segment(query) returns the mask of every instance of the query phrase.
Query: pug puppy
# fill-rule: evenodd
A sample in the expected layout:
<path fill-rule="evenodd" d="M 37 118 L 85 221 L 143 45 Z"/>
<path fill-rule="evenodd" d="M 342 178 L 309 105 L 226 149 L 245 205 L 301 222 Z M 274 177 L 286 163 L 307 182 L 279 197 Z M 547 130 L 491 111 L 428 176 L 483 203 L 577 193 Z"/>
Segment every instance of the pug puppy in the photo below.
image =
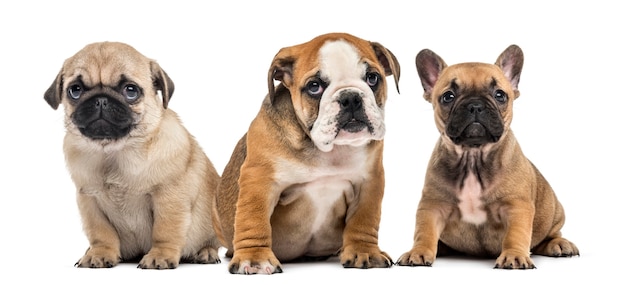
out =
<path fill-rule="evenodd" d="M 580 255 L 576 245 L 561 236 L 561 229 L 565 221 L 564 210 L 546 179 L 524 154 L 510 127 L 513 114 L 513 102 L 520 94 L 518 88 L 523 62 L 523 52 L 517 45 L 511 45 L 501 53 L 494 64 L 480 63 L 464 63 L 448 66 L 437 54 L 427 49 L 420 51 L 416 58 L 416 67 L 424 89 L 424 98 L 433 104 L 436 126 L 441 134 L 428 165 L 424 187 L 417 211 L 413 248 L 398 259 L 397 265 L 431 266 L 436 257 L 450 253 L 461 253 L 474 256 L 497 257 L 494 268 L 517 269 L 536 268 L 530 256 L 534 254 L 557 257 Z"/>
<path fill-rule="evenodd" d="M 174 269 L 182 262 L 201 263 L 220 263 L 217 251 L 219 244 L 210 222 L 213 197 L 219 176 L 214 167 L 194 138 L 183 126 L 177 114 L 167 107 L 174 91 L 174 83 L 157 62 L 144 56 L 127 44 L 116 42 L 99 42 L 90 44 L 65 61 L 60 72 L 44 95 L 45 101 L 55 110 L 62 104 L 64 109 L 66 133 L 63 146 L 67 166 L 76 188 L 78 206 L 89 247 L 76 266 L 93 268 L 112 267 L 120 262 L 139 260 L 138 268 L 146 269 Z"/>

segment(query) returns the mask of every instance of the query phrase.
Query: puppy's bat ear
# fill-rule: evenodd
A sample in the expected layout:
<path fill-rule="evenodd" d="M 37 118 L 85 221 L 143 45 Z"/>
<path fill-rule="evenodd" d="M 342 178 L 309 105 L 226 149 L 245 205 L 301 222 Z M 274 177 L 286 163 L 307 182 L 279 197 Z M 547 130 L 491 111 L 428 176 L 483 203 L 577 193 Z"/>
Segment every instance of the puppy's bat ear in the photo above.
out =
<path fill-rule="evenodd" d="M 156 90 L 160 90 L 163 102 L 163 108 L 167 109 L 169 101 L 173 95 L 174 89 L 174 83 L 164 70 L 153 60 L 150 65 L 152 76 L 153 84 Z"/>
<path fill-rule="evenodd" d="M 511 45 L 502 52 L 496 60 L 495 65 L 499 66 L 503 72 L 505 76 L 511 84 L 515 92 L 515 99 L 519 96 L 518 86 L 520 79 L 524 58 L 523 53 L 520 47 L 516 45 Z"/>
<path fill-rule="evenodd" d="M 398 93 L 400 93 L 399 89 L 400 65 L 397 59 L 393 53 L 389 50 L 379 43 L 375 42 L 370 42 L 371 45 L 375 52 L 377 59 L 381 63 L 385 70 L 385 76 L 394 75 L 394 80 L 396 87 Z"/>
<path fill-rule="evenodd" d="M 268 72 L 268 92 L 272 105 L 274 102 L 277 94 L 275 84 L 274 86 L 274 81 L 280 81 L 284 85 L 288 87 L 293 84 L 293 66 L 295 62 L 295 57 L 291 53 L 291 49 L 287 48 L 282 48 L 275 56 L 272 62 Z"/>
<path fill-rule="evenodd" d="M 415 60 L 416 68 L 422 84 L 424 91 L 424 97 L 427 101 L 431 102 L 432 92 L 434 86 L 442 70 L 447 66 L 443 59 L 431 50 L 427 49 L 422 49 L 417 55 Z"/>
<path fill-rule="evenodd" d="M 53 82 L 44 94 L 44 98 L 47 103 L 55 110 L 56 110 L 61 102 L 62 98 L 63 84 L 63 74 L 62 69 Z"/>

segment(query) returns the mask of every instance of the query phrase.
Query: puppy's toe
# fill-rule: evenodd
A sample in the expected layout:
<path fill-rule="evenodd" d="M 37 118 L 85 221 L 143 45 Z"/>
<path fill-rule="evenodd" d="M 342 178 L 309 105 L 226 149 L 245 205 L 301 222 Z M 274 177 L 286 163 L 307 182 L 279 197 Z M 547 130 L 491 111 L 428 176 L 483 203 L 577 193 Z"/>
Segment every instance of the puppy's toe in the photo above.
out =
<path fill-rule="evenodd" d="M 387 268 L 392 266 L 393 264 L 391 257 L 386 253 L 382 251 L 376 246 L 345 246 L 340 255 L 341 264 L 342 264 L 344 268 L 359 268 L 363 269 L 374 268 Z"/>
<path fill-rule="evenodd" d="M 576 245 L 568 240 L 562 237 L 558 237 L 553 239 L 544 241 L 533 250 L 534 255 L 535 254 L 553 257 L 566 257 L 577 256 L 579 255 L 579 251 Z"/>
<path fill-rule="evenodd" d="M 221 263 L 221 261 L 218 254 L 218 249 L 210 247 L 205 247 L 198 252 L 195 257 L 193 257 L 191 262 L 193 263 L 206 264 L 214 264 Z"/>
<path fill-rule="evenodd" d="M 432 266 L 435 259 L 435 253 L 431 250 L 416 248 L 414 248 L 410 251 L 405 253 L 397 260 L 396 264 L 402 266 Z"/>
<path fill-rule="evenodd" d="M 79 259 L 75 264 L 76 267 L 83 268 L 111 268 L 115 266 L 120 262 L 120 258 L 116 251 L 112 249 L 106 248 L 91 248 L 87 250 L 84 256 Z"/>
<path fill-rule="evenodd" d="M 242 249 L 235 252 L 229 264 L 228 270 L 232 274 L 266 274 L 283 273 L 281 264 L 269 248 L 249 248 L 247 249 Z"/>
<path fill-rule="evenodd" d="M 499 269 L 534 269 L 536 268 L 529 254 L 521 253 L 513 251 L 503 251 L 496 261 L 494 268 Z"/>
<path fill-rule="evenodd" d="M 229 272 L 232 274 L 243 274 L 247 275 L 256 274 L 266 274 L 270 275 L 276 273 L 282 273 L 282 269 L 280 264 L 275 265 L 268 261 L 262 262 L 252 262 L 247 260 L 240 262 L 236 262 L 231 261 L 229 267 Z"/>
<path fill-rule="evenodd" d="M 180 255 L 173 250 L 166 250 L 155 248 L 153 248 L 142 258 L 137 267 L 143 269 L 174 269 L 178 267 L 180 259 Z"/>

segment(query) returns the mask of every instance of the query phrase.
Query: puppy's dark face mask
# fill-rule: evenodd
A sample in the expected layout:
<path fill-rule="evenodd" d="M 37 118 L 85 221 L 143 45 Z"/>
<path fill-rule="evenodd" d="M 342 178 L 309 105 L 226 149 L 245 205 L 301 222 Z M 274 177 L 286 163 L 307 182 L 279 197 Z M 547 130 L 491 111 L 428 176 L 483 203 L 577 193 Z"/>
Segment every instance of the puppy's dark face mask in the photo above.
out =
<path fill-rule="evenodd" d="M 435 111 L 435 119 L 437 127 L 448 143 L 465 148 L 479 148 L 493 143 L 497 143 L 506 135 L 511 123 L 513 102 L 520 95 L 517 88 L 523 63 L 523 55 L 519 47 L 512 45 L 499 56 L 495 64 L 472 62 L 462 63 L 449 66 L 435 53 L 427 49 L 420 51 L 416 57 L 416 66 L 424 91 L 424 98 L 432 104 Z"/>
<path fill-rule="evenodd" d="M 63 104 L 66 115 L 66 127 L 68 132 L 104 144 L 126 137 L 142 137 L 155 131 L 173 93 L 174 89 L 173 82 L 154 60 L 144 57 L 128 45 L 111 43 L 106 45 L 98 44 L 89 45 L 73 56 L 67 59 L 58 75 L 44 95 L 46 102 L 54 109 Z"/>
<path fill-rule="evenodd" d="M 445 132 L 452 142 L 458 145 L 469 147 L 479 147 L 484 144 L 497 142 L 504 133 L 505 125 L 502 114 L 507 113 L 508 101 L 508 95 L 499 87 L 496 80 L 492 78 L 491 83 L 481 84 L 473 84 L 462 87 L 457 84 L 456 80 L 452 80 L 449 88 L 442 94 L 438 97 L 438 106 L 446 119 L 445 126 Z"/>
<path fill-rule="evenodd" d="M 68 85 L 66 92 L 67 99 L 71 105 L 75 108 L 70 116 L 72 123 L 76 125 L 81 134 L 93 140 L 114 140 L 127 136 L 138 120 L 138 116 L 133 113 L 132 106 L 140 103 L 143 97 L 142 89 L 136 84 L 125 79 L 125 76 L 121 76 L 121 79 L 116 86 L 106 86 L 102 84 L 91 87 L 86 85 L 79 77 Z"/>

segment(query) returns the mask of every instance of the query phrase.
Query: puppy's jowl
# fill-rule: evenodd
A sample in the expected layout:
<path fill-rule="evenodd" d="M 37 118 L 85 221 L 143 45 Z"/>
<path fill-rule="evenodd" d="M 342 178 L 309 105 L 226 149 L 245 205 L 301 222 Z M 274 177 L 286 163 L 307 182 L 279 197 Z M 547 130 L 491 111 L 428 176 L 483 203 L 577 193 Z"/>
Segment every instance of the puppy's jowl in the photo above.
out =
<path fill-rule="evenodd" d="M 448 66 L 438 55 L 427 49 L 420 51 L 416 58 L 416 65 L 424 90 L 424 98 L 433 104 L 435 124 L 441 134 L 428 165 L 422 196 L 417 209 L 413 249 L 399 257 L 397 264 L 402 265 L 431 265 L 437 256 L 454 253 L 496 258 L 495 268 L 520 269 L 536 268 L 529 254 L 534 254 L 558 257 L 579 255 L 576 245 L 560 236 L 565 219 L 564 211 L 550 185 L 535 166 L 525 157 L 510 127 L 513 114 L 513 102 L 519 95 L 518 86 L 523 63 L 523 53 L 517 45 L 511 45 L 499 56 L 494 64 L 478 63 L 464 63 Z"/>
<path fill-rule="evenodd" d="M 393 75 L 397 86 L 400 68 L 395 56 L 381 44 L 364 40 L 347 34 L 334 33 L 322 35 L 302 44 L 284 48 L 277 53 L 269 68 L 268 79 L 269 93 L 265 98 L 258 114 L 235 148 L 218 187 L 214 225 L 227 249 L 227 256 L 231 258 L 228 270 L 232 273 L 246 274 L 283 272 L 280 263 L 305 258 L 322 258 L 338 254 L 343 267 L 367 268 L 392 266 L 392 258 L 378 247 L 378 231 L 384 187 L 384 173 L 382 161 L 383 139 L 385 133 L 384 110 L 388 87 L 385 76 Z"/>
<path fill-rule="evenodd" d="M 219 263 L 218 251 L 219 244 L 210 222 L 213 196 L 219 177 L 212 164 L 198 144 L 183 126 L 176 113 L 167 107 L 174 90 L 173 82 L 155 61 L 145 57 L 130 46 L 122 43 L 104 42 L 90 44 L 65 61 L 60 72 L 43 97 L 56 110 L 61 103 L 64 107 L 66 132 L 63 147 L 68 168 L 77 191 L 77 201 L 89 247 L 83 257 L 75 264 L 79 267 L 113 267 L 121 261 L 139 260 L 139 267 L 161 269 L 176 268 L 180 262 L 207 263 Z"/>

